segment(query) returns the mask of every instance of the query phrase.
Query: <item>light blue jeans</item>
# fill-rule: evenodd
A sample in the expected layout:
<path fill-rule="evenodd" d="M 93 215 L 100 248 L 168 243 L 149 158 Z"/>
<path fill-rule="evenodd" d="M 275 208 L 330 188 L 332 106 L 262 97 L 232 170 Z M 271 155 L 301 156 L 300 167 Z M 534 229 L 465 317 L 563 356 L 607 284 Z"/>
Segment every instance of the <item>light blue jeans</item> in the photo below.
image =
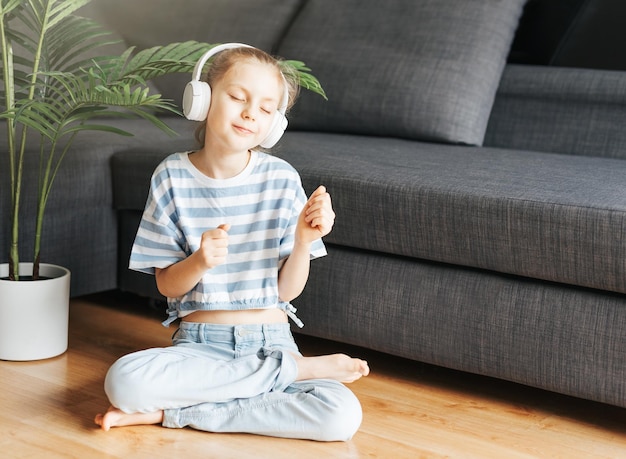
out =
<path fill-rule="evenodd" d="M 293 354 L 300 355 L 288 324 L 241 325 L 235 326 L 182 322 L 174 338 L 172 347 L 143 350 L 122 357 L 109 368 L 105 381 L 105 391 L 112 405 L 127 413 L 164 411 L 163 426 L 175 428 L 189 427 L 210 432 L 243 432 L 270 436 L 328 441 L 349 440 L 359 428 L 362 418 L 361 406 L 354 394 L 342 384 L 333 380 L 309 380 L 296 382 L 297 368 Z"/>

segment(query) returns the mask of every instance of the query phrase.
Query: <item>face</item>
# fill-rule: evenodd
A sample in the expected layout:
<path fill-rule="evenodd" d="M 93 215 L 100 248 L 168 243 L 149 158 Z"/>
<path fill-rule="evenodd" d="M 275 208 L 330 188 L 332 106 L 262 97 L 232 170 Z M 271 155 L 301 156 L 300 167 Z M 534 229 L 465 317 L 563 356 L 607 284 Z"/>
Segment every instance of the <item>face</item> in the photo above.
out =
<path fill-rule="evenodd" d="M 267 137 L 275 113 L 279 105 L 283 90 L 281 77 L 273 66 L 252 60 L 247 60 L 235 64 L 225 73 L 223 77 L 212 86 L 211 103 L 207 119 L 205 148 L 219 149 L 222 153 L 243 153 L 257 146 Z"/>

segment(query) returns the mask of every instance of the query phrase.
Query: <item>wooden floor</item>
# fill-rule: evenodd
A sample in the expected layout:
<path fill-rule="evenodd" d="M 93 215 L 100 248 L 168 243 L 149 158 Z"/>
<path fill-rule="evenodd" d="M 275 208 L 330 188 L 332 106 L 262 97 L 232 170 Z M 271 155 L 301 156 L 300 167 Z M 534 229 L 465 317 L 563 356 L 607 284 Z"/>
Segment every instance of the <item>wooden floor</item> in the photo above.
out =
<path fill-rule="evenodd" d="M 100 431 L 92 422 L 93 416 L 109 406 L 102 389 L 104 375 L 108 367 L 117 357 L 137 349 L 168 344 L 172 330 L 159 325 L 164 314 L 151 310 L 144 300 L 114 292 L 72 300 L 69 350 L 62 356 L 39 362 L 0 362 L 0 458 L 169 458 L 273 458 L 489 458 L 626 458 L 626 410 L 561 396 L 517 385 L 433 367 L 335 343 L 297 336 L 302 352 L 309 355 L 341 351 L 366 358 L 372 369 L 372 375 L 350 385 L 363 404 L 364 419 L 361 429 L 351 442 L 324 443 L 268 438 L 242 434 L 213 434 L 186 429 L 180 430 L 151 426 L 117 428 L 107 432 Z"/>

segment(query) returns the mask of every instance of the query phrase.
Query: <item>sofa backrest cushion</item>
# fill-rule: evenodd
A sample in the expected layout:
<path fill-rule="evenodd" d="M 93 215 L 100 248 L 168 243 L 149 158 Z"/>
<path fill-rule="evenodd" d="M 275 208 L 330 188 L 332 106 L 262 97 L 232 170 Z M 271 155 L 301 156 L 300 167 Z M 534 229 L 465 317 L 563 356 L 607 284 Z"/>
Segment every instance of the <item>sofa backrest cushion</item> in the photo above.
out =
<path fill-rule="evenodd" d="M 482 143 L 493 100 L 525 0 L 308 0 L 281 43 L 277 54 L 289 59 L 303 60 L 320 80 L 327 93 L 329 101 L 304 92 L 290 118 L 291 128 L 372 135 L 390 136 L 431 141 L 477 145 Z"/>
<path fill-rule="evenodd" d="M 90 5 L 94 18 L 119 34 L 128 46 L 136 46 L 139 50 L 161 45 L 192 40 L 214 44 L 228 42 L 242 42 L 258 47 L 269 52 L 273 51 L 304 0 L 105 0 L 94 0 Z M 180 106 L 185 85 L 191 80 L 191 74 L 175 74 L 155 79 L 154 83 L 163 96 L 173 100 Z"/>
<path fill-rule="evenodd" d="M 609 70 L 508 64 L 504 71 L 493 107 L 484 142 L 485 146 L 524 151 L 523 150 L 626 159 L 626 72 Z"/>

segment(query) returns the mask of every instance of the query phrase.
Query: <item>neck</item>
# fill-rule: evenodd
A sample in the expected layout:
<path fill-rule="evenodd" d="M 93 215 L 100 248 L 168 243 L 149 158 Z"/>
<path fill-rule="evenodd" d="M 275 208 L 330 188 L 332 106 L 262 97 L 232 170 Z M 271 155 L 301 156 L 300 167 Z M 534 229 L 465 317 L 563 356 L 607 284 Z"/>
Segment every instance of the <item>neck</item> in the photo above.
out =
<path fill-rule="evenodd" d="M 251 156 L 251 151 L 246 151 L 239 153 L 221 153 L 209 151 L 206 147 L 191 154 L 189 158 L 196 168 L 209 177 L 216 179 L 226 179 L 234 177 L 243 171 L 249 163 Z"/>

